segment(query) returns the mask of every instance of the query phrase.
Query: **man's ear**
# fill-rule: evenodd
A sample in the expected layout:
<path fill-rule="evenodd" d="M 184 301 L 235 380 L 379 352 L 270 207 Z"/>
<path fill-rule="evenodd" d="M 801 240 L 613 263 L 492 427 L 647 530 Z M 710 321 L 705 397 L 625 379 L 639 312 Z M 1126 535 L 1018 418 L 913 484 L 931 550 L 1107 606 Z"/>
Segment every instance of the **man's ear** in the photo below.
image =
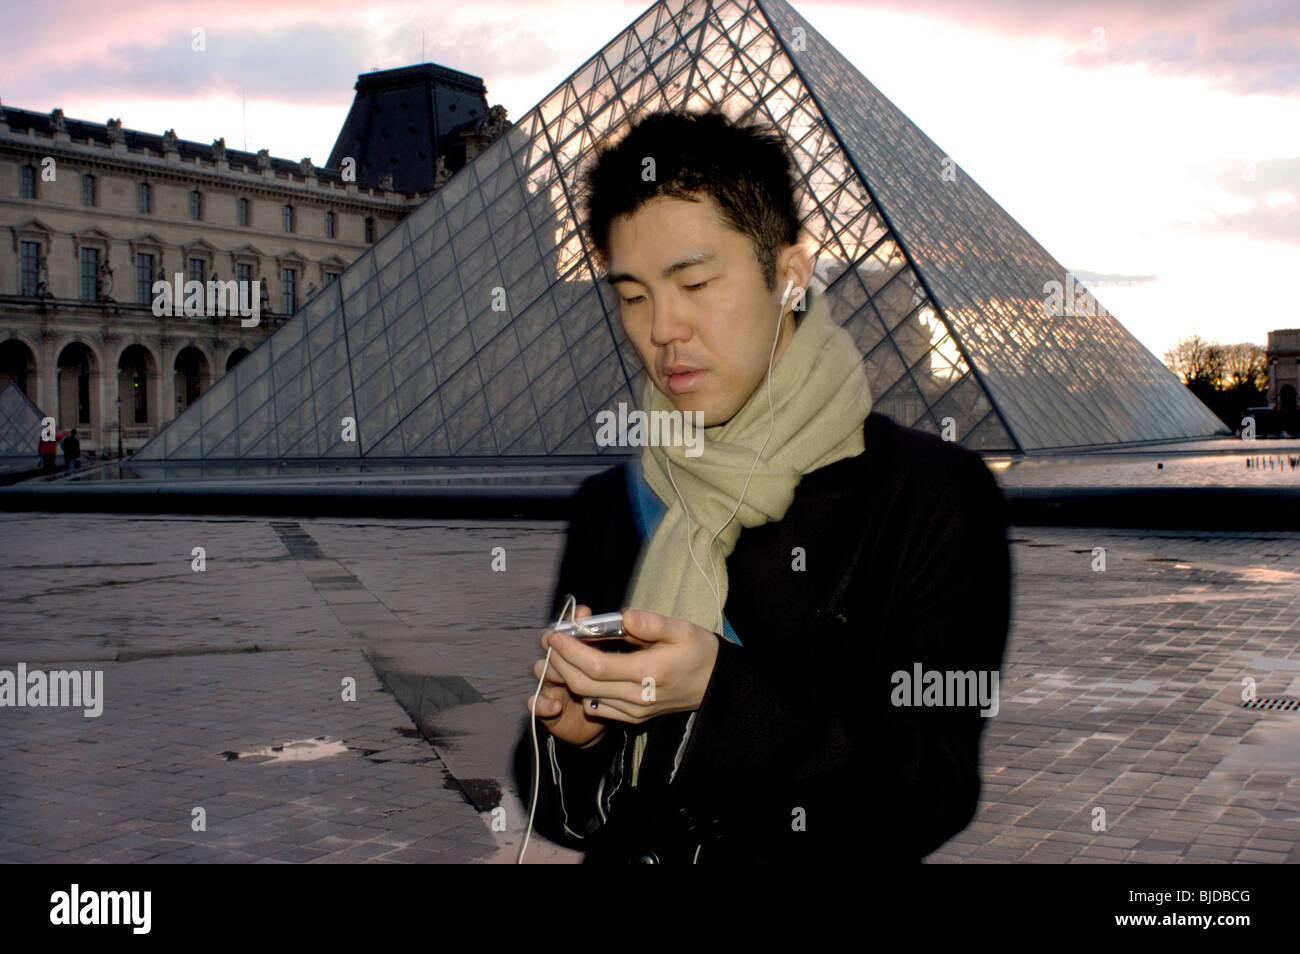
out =
<path fill-rule="evenodd" d="M 815 264 L 813 254 L 804 239 L 794 244 L 785 247 L 779 255 L 777 261 L 777 280 L 776 285 L 778 294 L 783 293 L 789 281 L 793 279 L 795 288 L 802 288 L 806 291 L 810 286 Z"/>

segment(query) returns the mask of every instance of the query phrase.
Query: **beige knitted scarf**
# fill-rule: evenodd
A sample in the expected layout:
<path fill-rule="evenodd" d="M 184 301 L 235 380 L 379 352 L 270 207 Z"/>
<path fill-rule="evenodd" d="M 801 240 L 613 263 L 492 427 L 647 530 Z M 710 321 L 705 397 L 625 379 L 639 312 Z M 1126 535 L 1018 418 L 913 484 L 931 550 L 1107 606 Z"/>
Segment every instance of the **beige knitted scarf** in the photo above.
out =
<path fill-rule="evenodd" d="M 774 425 L 770 425 L 766 376 L 737 414 L 726 423 L 705 428 L 702 452 L 689 458 L 683 446 L 646 446 L 641 456 L 641 470 L 649 486 L 668 508 L 640 556 L 628 605 L 687 620 L 721 634 L 728 589 L 726 561 L 743 529 L 782 519 L 804 474 L 864 451 L 863 425 L 873 403 L 861 353 L 849 334 L 832 320 L 824 295 L 809 291 L 807 311 L 770 373 Z M 649 411 L 672 411 L 675 407 L 647 376 L 640 403 Z M 743 494 L 737 517 L 728 521 Z M 762 458 L 754 462 L 766 439 Z"/>

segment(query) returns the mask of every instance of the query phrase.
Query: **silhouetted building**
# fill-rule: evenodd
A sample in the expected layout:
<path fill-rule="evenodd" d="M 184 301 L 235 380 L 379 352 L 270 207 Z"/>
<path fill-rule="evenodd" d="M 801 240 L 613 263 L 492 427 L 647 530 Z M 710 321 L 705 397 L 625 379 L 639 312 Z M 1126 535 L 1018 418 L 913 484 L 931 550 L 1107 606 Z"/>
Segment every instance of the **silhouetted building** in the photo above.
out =
<path fill-rule="evenodd" d="M 1297 389 L 1300 385 L 1300 328 L 1269 331 L 1266 352 L 1268 375 L 1268 401 L 1271 409 L 1286 413 L 1294 412 L 1297 408 Z"/>
<path fill-rule="evenodd" d="M 429 63 L 360 75 L 355 86 L 356 96 L 327 163 L 332 168 L 339 168 L 347 158 L 355 159 L 358 184 L 383 187 L 385 176 L 391 176 L 388 187 L 403 193 L 430 192 L 481 152 L 509 123 L 501 106 L 488 107 L 487 91 L 480 78 Z"/>

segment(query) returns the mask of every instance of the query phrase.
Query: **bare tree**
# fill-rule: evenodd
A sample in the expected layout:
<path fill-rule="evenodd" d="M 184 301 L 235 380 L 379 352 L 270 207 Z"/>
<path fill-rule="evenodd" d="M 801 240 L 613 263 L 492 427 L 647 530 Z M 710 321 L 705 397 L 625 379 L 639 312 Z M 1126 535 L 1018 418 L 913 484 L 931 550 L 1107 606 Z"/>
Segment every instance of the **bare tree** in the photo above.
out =
<path fill-rule="evenodd" d="M 1224 386 L 1229 389 L 1246 388 L 1262 391 L 1267 390 L 1267 368 L 1266 349 L 1250 341 L 1223 346 L 1223 368 Z"/>
<path fill-rule="evenodd" d="M 1184 384 L 1219 389 L 1223 383 L 1225 360 L 1224 347 L 1215 342 L 1208 342 L 1196 334 L 1179 341 L 1170 349 L 1165 352 L 1164 359 L 1166 365 L 1183 379 Z"/>

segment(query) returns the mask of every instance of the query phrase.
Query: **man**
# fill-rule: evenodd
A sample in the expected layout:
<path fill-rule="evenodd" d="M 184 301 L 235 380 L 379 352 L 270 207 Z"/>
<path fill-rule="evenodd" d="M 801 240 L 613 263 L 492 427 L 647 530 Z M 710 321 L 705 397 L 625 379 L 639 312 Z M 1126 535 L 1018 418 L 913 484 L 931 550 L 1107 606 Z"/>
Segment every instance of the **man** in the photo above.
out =
<path fill-rule="evenodd" d="M 973 704 L 916 706 L 896 691 L 898 673 L 972 671 L 997 677 L 1009 622 L 1009 561 L 1003 500 L 984 463 L 972 452 L 873 414 L 861 354 L 811 284 L 815 264 L 800 235 L 789 157 L 778 135 L 710 113 L 647 116 L 585 172 L 584 183 L 592 241 L 620 298 L 620 321 L 646 371 L 642 408 L 703 413 L 704 451 L 694 458 L 677 446 L 647 446 L 637 460 L 586 480 L 576 496 L 552 614 L 573 593 L 580 617 L 621 610 L 636 651 L 613 653 L 547 630 L 541 640 L 552 651 L 535 713 L 542 757 L 535 829 L 597 862 L 798 862 L 863 857 L 874 861 L 914 863 L 967 825 L 978 803 L 980 712 Z M 527 802 L 534 788 L 533 742 L 527 731 L 516 752 L 517 781 Z"/>
<path fill-rule="evenodd" d="M 63 440 L 62 445 L 66 466 L 64 471 L 69 473 L 80 467 L 80 444 L 77 434 L 77 430 L 73 429 L 68 437 Z"/>

